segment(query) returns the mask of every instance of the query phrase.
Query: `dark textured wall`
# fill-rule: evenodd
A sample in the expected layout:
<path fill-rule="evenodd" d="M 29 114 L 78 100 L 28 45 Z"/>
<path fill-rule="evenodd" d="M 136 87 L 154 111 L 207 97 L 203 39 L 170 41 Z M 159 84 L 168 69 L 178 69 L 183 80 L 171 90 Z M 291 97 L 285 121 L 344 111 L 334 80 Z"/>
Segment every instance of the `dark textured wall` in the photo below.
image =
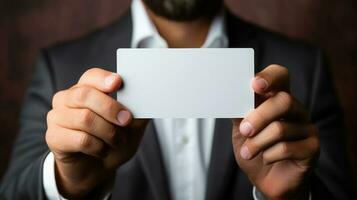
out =
<path fill-rule="evenodd" d="M 45 47 L 55 43 L 79 37 L 87 33 L 103 26 L 118 18 L 129 5 L 130 0 L 29 0 L 0 0 L 0 138 L 0 178 L 7 166 L 12 145 L 18 131 L 17 119 L 25 89 L 30 80 L 34 58 L 39 48 Z M 245 19 L 274 31 L 279 32 L 293 38 L 306 40 L 326 51 L 332 63 L 332 69 L 337 91 L 345 113 L 345 120 L 347 128 L 347 142 L 351 160 L 354 164 L 355 173 L 357 169 L 357 139 L 354 127 L 357 121 L 353 114 L 357 112 L 357 107 L 355 103 L 357 95 L 357 44 L 357 1 L 351 0 L 298 0 L 294 1 L 280 0 L 230 0 L 226 2 L 233 11 Z"/>

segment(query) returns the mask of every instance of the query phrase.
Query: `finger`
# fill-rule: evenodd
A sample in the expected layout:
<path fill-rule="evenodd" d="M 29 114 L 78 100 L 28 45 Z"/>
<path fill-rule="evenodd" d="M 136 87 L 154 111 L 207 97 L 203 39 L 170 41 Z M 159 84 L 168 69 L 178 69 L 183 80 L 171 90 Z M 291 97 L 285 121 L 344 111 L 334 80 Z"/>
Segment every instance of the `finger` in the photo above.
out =
<path fill-rule="evenodd" d="M 306 122 L 308 118 L 308 114 L 301 104 L 290 95 L 285 92 L 278 92 L 277 94 L 267 100 L 254 110 L 248 114 L 248 115 L 243 121 L 240 125 L 240 130 L 241 134 L 247 137 L 251 137 L 253 136 L 273 121 L 278 120 L 285 117 L 285 118 L 302 122 Z"/>
<path fill-rule="evenodd" d="M 101 158 L 107 155 L 107 151 L 103 141 L 91 135 L 81 131 L 67 129 L 56 125 L 52 125 L 48 130 L 46 134 L 46 141 L 49 147 L 53 152 L 69 153 L 81 153 L 96 157 Z"/>
<path fill-rule="evenodd" d="M 255 156 L 257 157 L 250 159 L 252 160 L 247 160 L 242 157 L 240 153 L 242 145 L 244 144 L 247 139 L 248 138 L 243 136 L 240 134 L 239 127 L 240 122 L 241 124 L 242 119 L 233 119 L 232 141 L 232 142 L 234 153 L 235 158 L 239 166 L 243 169 L 249 169 L 249 173 L 251 177 L 255 176 L 259 171 L 260 170 L 258 166 L 259 163 L 262 163 L 262 159 L 261 156 Z"/>
<path fill-rule="evenodd" d="M 53 100 L 53 107 L 56 108 L 62 107 L 64 106 L 72 108 L 84 108 L 89 109 L 96 113 L 103 118 L 108 121 L 112 123 L 116 124 L 120 126 L 126 126 L 132 120 L 132 116 L 128 109 L 112 98 L 94 88 L 86 86 L 78 86 L 71 89 L 62 91 L 56 94 Z"/>
<path fill-rule="evenodd" d="M 303 140 L 288 142 L 280 142 L 276 144 L 270 148 L 264 151 L 262 155 L 263 157 L 263 161 L 266 165 L 285 160 L 295 160 L 306 165 L 311 159 L 319 150 L 320 145 L 318 140 L 317 137 L 313 136 L 314 137 L 309 137 Z"/>
<path fill-rule="evenodd" d="M 67 129 L 71 129 L 85 132 L 94 136 L 102 140 L 112 147 L 116 148 L 120 140 L 118 133 L 117 133 L 115 125 L 107 121 L 92 111 L 88 109 L 81 109 L 59 108 L 61 109 L 51 110 L 47 116 L 48 122 L 52 122 L 57 124 L 59 126 L 63 127 Z"/>
<path fill-rule="evenodd" d="M 106 93 L 114 92 L 116 90 L 120 87 L 122 82 L 121 78 L 118 74 L 114 73 L 98 68 L 91 68 L 84 73 L 79 80 L 77 85 L 82 86 L 80 85 L 85 85 L 87 86 L 96 88 L 96 89 Z"/>
<path fill-rule="evenodd" d="M 233 126 L 232 135 L 232 142 L 235 149 L 240 149 L 242 145 L 243 145 L 247 138 L 240 134 L 239 127 L 242 120 L 241 118 L 238 119 L 232 119 Z"/>
<path fill-rule="evenodd" d="M 241 148 L 241 157 L 245 159 L 249 159 L 253 158 L 261 152 L 279 142 L 284 141 L 290 141 L 306 139 L 312 131 L 314 131 L 312 125 L 305 125 L 303 126 L 299 124 L 288 123 L 281 121 L 274 121 L 265 128 L 255 136 L 246 140 L 244 144 Z"/>
<path fill-rule="evenodd" d="M 288 69 L 282 66 L 278 65 L 269 65 L 269 66 L 265 68 L 265 69 L 258 73 L 256 75 L 252 82 L 252 87 L 255 92 L 259 94 L 267 94 L 273 92 L 283 91 L 288 92 L 290 91 L 289 76 L 289 74 Z"/>

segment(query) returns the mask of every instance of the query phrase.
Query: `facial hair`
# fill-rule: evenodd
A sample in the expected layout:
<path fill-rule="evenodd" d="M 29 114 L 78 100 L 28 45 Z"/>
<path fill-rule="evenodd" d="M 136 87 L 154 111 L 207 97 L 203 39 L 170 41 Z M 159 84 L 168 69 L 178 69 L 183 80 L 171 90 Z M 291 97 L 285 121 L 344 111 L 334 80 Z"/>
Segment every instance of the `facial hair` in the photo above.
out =
<path fill-rule="evenodd" d="M 222 6 L 223 2 L 222 0 L 143 0 L 144 4 L 155 14 L 162 17 L 166 18 L 170 20 L 179 21 L 192 21 L 199 18 L 210 18 L 216 15 L 220 10 Z"/>

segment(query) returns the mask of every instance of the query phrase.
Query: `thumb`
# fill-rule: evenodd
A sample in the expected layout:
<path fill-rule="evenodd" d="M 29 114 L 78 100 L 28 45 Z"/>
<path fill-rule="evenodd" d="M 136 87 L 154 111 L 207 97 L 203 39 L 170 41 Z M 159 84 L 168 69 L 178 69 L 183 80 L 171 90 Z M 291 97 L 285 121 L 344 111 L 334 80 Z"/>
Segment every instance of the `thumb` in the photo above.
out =
<path fill-rule="evenodd" d="M 100 91 L 106 93 L 110 93 L 114 92 L 120 88 L 122 84 L 122 80 L 119 74 L 114 73 L 104 70 L 100 68 L 92 68 L 83 73 L 83 74 L 80 78 L 77 84 L 78 85 L 86 85 L 95 88 Z"/>

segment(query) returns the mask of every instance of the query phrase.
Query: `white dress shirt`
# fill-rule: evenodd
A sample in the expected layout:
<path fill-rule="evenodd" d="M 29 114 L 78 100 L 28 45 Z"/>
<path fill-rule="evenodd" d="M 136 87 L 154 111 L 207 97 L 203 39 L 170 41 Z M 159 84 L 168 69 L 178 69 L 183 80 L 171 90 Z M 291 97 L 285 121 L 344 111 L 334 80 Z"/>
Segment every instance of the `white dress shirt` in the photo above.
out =
<path fill-rule="evenodd" d="M 215 121 L 214 119 L 154 119 L 154 124 L 156 129 L 165 167 L 167 173 L 171 193 L 173 200 L 203 200 L 205 196 L 207 173 L 209 165 L 211 150 Z M 131 44 L 132 48 L 168 48 L 166 41 L 160 36 L 155 26 L 149 18 L 143 5 L 140 0 L 134 0 L 132 4 L 133 24 L 133 36 Z M 222 12 L 214 19 L 210 28 L 206 39 L 202 47 L 221 48 L 227 47 L 228 43 L 228 39 L 226 35 L 224 19 Z"/>
<path fill-rule="evenodd" d="M 206 187 L 207 174 L 210 160 L 212 143 L 215 123 L 215 119 L 155 119 L 153 120 L 157 133 L 165 167 L 168 177 L 172 198 L 175 200 L 204 200 Z M 168 48 L 166 41 L 160 36 L 155 26 L 148 16 L 143 4 L 140 0 L 133 0 L 131 4 L 133 24 L 133 32 L 131 44 L 131 48 Z M 207 36 L 202 48 L 224 48 L 228 47 L 228 38 L 226 34 L 225 23 L 223 12 L 222 12 L 214 18 L 211 25 Z M 54 168 L 54 158 L 52 153 L 49 153 L 45 160 L 43 168 L 43 184 L 46 196 L 51 200 L 63 200 L 64 198 L 59 194 L 56 183 Z M 254 187 L 253 192 L 254 199 L 258 199 Z M 107 199 L 108 193 L 103 199 Z"/>

